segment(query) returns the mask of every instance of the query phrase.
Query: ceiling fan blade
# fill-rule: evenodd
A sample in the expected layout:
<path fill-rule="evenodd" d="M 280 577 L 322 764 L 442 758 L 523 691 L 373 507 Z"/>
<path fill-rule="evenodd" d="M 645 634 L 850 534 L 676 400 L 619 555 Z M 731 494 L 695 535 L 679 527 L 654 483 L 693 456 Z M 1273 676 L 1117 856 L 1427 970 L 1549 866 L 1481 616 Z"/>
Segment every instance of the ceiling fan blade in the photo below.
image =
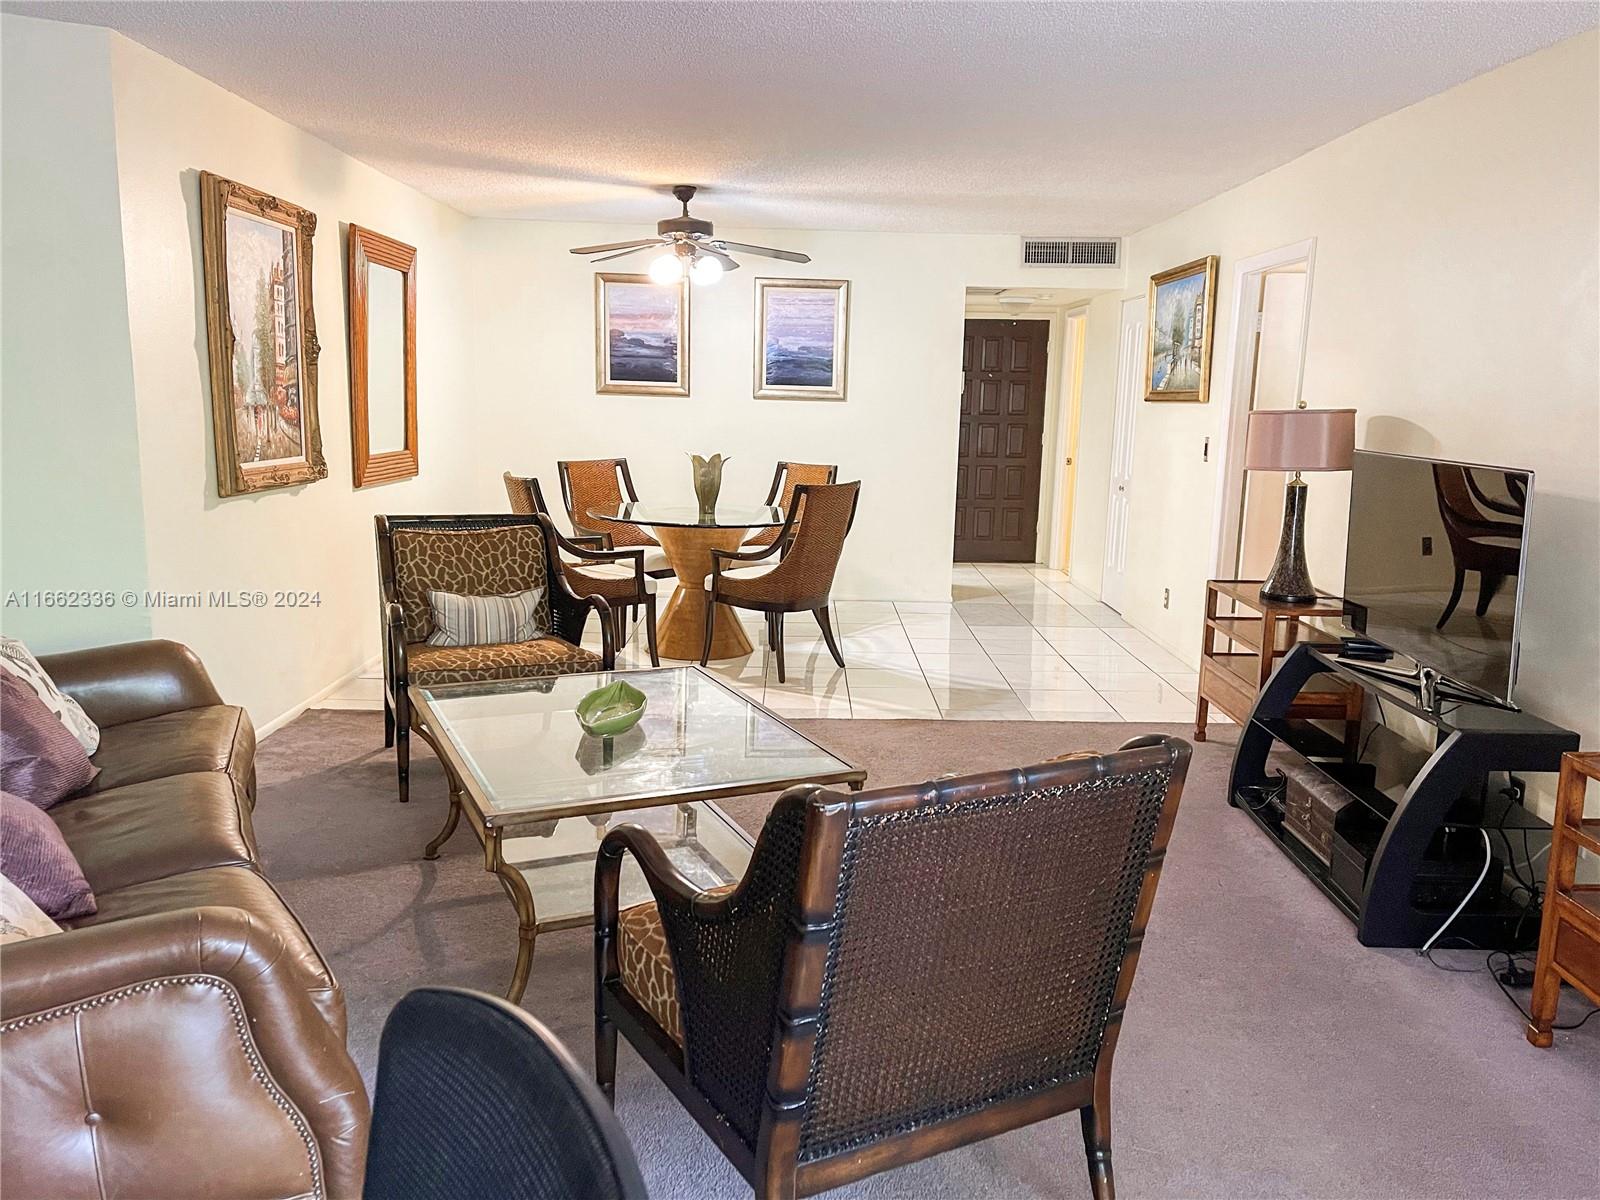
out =
<path fill-rule="evenodd" d="M 800 263 L 807 263 L 811 261 L 810 256 L 803 253 L 720 240 L 711 243 L 719 250 L 746 253 Z"/>
<path fill-rule="evenodd" d="M 718 261 L 725 271 L 735 270 L 739 268 L 739 262 L 704 242 L 696 243 L 696 253 L 705 255 Z"/>
<path fill-rule="evenodd" d="M 604 262 L 637 254 L 649 249 L 659 249 L 664 244 L 659 241 L 654 240 L 617 253 L 609 254 L 590 261 L 594 263 Z"/>
<path fill-rule="evenodd" d="M 570 252 L 575 255 L 589 255 L 661 244 L 661 238 L 653 238 L 573 248 Z"/>

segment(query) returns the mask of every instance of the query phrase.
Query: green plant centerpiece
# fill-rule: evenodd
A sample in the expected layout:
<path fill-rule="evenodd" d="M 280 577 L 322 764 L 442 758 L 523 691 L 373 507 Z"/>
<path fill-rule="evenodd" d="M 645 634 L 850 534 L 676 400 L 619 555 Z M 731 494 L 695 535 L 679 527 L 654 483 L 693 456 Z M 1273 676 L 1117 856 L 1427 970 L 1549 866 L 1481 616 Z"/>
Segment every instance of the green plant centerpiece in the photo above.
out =
<path fill-rule="evenodd" d="M 639 722 L 647 708 L 647 698 L 643 692 L 622 680 L 616 680 L 589 693 L 580 700 L 574 712 L 586 734 L 602 737 L 611 737 L 627 732 Z"/>
<path fill-rule="evenodd" d="M 720 454 L 714 454 L 708 459 L 691 453 L 694 487 L 699 507 L 699 516 L 703 521 L 713 517 L 720 492 L 723 468 L 729 459 Z"/>

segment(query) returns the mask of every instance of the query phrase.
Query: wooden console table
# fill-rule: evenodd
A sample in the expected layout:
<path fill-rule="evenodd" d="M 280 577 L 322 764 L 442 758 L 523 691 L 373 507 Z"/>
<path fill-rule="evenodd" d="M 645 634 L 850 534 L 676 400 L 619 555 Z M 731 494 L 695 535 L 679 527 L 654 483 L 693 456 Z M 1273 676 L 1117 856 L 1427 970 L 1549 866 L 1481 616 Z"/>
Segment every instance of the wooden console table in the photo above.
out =
<path fill-rule="evenodd" d="M 1262 598 L 1260 581 L 1209 580 L 1207 586 L 1201 660 L 1194 734 L 1196 741 L 1205 741 L 1209 709 L 1212 704 L 1241 726 L 1248 718 L 1278 659 L 1301 643 L 1336 647 L 1338 639 L 1302 621 L 1314 617 L 1340 617 L 1343 613 L 1343 599 L 1327 595 L 1308 605 L 1281 604 Z M 1353 738 L 1361 720 L 1361 692 L 1336 681 L 1326 680 L 1298 698 L 1290 715 L 1296 718 L 1343 721 L 1349 736 Z M 1222 603 L 1232 601 L 1234 612 L 1219 612 Z"/>
<path fill-rule="evenodd" d="M 1600 885 L 1585 885 L 1574 882 L 1579 849 L 1600 857 L 1600 820 L 1583 816 L 1587 781 L 1600 779 L 1600 752 L 1566 753 L 1562 760 L 1545 891 L 1540 942 L 1526 1035 L 1534 1046 L 1551 1046 L 1561 983 L 1568 983 L 1600 1005 Z"/>

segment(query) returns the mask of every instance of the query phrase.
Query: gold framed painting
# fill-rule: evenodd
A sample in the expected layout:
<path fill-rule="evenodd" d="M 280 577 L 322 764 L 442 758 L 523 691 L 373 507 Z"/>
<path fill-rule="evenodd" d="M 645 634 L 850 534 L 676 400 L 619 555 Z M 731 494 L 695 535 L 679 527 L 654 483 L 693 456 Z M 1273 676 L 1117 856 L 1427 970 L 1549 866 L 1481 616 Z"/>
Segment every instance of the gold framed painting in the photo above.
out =
<path fill-rule="evenodd" d="M 688 278 L 669 284 L 657 284 L 644 274 L 595 273 L 596 336 L 596 392 L 606 394 L 689 396 L 690 338 Z"/>
<path fill-rule="evenodd" d="M 207 172 L 200 173 L 203 274 L 218 494 L 224 497 L 316 481 L 329 475 L 321 444 L 317 405 L 317 363 L 319 352 L 312 305 L 312 240 L 316 225 L 316 214 L 266 193 Z"/>
<path fill-rule="evenodd" d="M 1149 296 L 1145 401 L 1208 402 L 1218 259 L 1214 254 L 1150 277 Z"/>
<path fill-rule="evenodd" d="M 757 278 L 755 282 L 756 324 L 754 356 L 754 394 L 755 398 L 845 400 L 848 345 L 849 283 L 845 280 Z"/>

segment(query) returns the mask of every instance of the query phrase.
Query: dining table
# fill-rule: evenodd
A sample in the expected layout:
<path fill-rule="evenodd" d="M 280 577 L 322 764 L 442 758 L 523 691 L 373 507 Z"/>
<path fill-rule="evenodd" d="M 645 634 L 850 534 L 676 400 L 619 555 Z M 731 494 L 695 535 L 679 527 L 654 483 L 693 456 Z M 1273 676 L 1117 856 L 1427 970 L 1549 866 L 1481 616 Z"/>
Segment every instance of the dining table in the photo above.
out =
<path fill-rule="evenodd" d="M 619 505 L 590 508 L 587 515 L 600 521 L 622 522 L 650 528 L 665 553 L 679 584 L 658 621 L 658 650 L 661 657 L 698 661 L 702 654 L 708 598 L 704 583 L 711 572 L 712 550 L 737 550 L 752 531 L 780 526 L 786 521 L 783 508 L 772 505 L 719 505 L 707 512 L 695 504 L 665 504 L 630 500 Z M 726 604 L 715 605 L 710 659 L 727 659 L 747 655 L 754 649 L 734 612 Z"/>

